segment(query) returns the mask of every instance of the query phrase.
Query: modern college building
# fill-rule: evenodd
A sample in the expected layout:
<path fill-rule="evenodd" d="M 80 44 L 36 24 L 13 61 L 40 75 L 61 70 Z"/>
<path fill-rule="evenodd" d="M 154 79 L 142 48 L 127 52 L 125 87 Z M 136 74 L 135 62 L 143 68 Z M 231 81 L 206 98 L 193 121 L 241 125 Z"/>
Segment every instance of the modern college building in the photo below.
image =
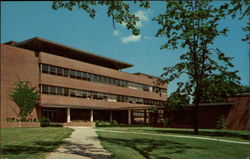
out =
<path fill-rule="evenodd" d="M 18 109 L 17 105 L 10 100 L 9 94 L 14 87 L 15 82 L 19 81 L 29 81 L 31 85 L 37 87 L 40 91 L 40 104 L 34 110 L 28 118 L 38 118 L 47 117 L 53 122 L 88 121 L 102 120 L 107 121 L 112 120 L 116 120 L 120 123 L 148 123 L 149 115 L 148 109 L 163 105 L 167 98 L 166 90 L 167 84 L 159 84 L 160 79 L 146 74 L 138 73 L 133 74 L 120 71 L 133 65 L 94 54 L 81 50 L 70 47 L 40 38 L 36 37 L 25 41 L 19 42 L 11 41 L 1 45 L 1 122 L 6 121 L 7 118 L 17 118 Z"/>

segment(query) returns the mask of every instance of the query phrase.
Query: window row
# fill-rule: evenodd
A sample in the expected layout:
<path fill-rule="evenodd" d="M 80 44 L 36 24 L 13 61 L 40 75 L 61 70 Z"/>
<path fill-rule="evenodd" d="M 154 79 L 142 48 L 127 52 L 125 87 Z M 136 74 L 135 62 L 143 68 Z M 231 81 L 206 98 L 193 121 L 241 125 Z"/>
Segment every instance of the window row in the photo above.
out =
<path fill-rule="evenodd" d="M 42 72 L 45 73 L 61 76 L 84 80 L 101 83 L 119 86 L 128 88 L 146 91 L 151 92 L 161 93 L 166 94 L 166 89 L 155 87 L 145 85 L 118 79 L 112 78 L 94 74 L 78 71 L 70 69 L 63 68 L 61 67 L 44 64 L 41 64 L 41 68 L 40 66 Z"/>
<path fill-rule="evenodd" d="M 138 104 L 155 105 L 162 105 L 165 103 L 162 101 L 154 100 L 150 99 L 133 97 L 120 95 L 116 95 L 110 94 L 84 90 L 74 89 L 62 87 L 53 86 L 45 85 L 41 85 L 40 90 L 42 94 L 46 94 L 62 96 L 67 96 L 81 98 L 92 99 L 99 100 L 103 100 L 113 102 L 121 102 Z"/>

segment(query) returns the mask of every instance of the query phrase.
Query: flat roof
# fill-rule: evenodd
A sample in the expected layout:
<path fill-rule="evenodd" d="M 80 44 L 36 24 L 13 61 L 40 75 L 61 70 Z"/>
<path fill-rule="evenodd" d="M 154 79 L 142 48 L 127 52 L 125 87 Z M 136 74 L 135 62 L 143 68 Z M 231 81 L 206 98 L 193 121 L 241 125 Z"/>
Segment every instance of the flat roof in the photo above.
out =
<path fill-rule="evenodd" d="M 130 67 L 134 66 L 133 65 L 128 63 L 123 62 L 98 55 L 85 51 L 68 46 L 51 41 L 39 37 L 35 37 L 21 42 L 8 43 L 8 42 L 4 44 L 9 44 L 13 46 L 22 48 L 26 49 L 40 52 L 41 51 L 69 58 L 89 63 L 118 70 Z"/>

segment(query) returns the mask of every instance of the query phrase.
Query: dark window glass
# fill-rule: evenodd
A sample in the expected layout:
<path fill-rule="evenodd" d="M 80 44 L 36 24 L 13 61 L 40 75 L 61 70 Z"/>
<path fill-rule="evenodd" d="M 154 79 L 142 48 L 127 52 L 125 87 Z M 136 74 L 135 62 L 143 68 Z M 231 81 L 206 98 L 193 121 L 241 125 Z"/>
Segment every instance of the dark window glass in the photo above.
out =
<path fill-rule="evenodd" d="M 103 77 L 102 76 L 98 76 L 98 82 L 101 83 L 103 82 Z"/>
<path fill-rule="evenodd" d="M 42 93 L 44 94 L 48 94 L 49 92 L 49 86 L 46 85 L 42 85 Z"/>
<path fill-rule="evenodd" d="M 42 72 L 44 73 L 48 73 L 49 71 L 49 66 L 45 64 L 42 64 Z"/>
<path fill-rule="evenodd" d="M 68 88 L 64 88 L 64 96 L 69 96 L 69 89 Z"/>
<path fill-rule="evenodd" d="M 92 94 L 93 99 L 98 99 L 97 94 L 98 93 L 94 92 Z"/>
<path fill-rule="evenodd" d="M 113 85 L 117 85 L 117 80 L 115 79 L 113 79 Z"/>
<path fill-rule="evenodd" d="M 57 87 L 57 95 L 63 95 L 63 88 L 61 87 Z"/>
<path fill-rule="evenodd" d="M 64 68 L 63 71 L 63 76 L 68 77 L 69 75 L 69 70 Z"/>
<path fill-rule="evenodd" d="M 50 66 L 50 74 L 56 74 L 56 67 L 54 66 Z"/>
<path fill-rule="evenodd" d="M 70 70 L 70 76 L 71 78 L 75 78 L 76 76 L 76 71 L 72 70 Z"/>
<path fill-rule="evenodd" d="M 71 97 L 75 97 L 76 95 L 76 93 L 74 89 L 69 89 L 69 92 Z"/>
<path fill-rule="evenodd" d="M 87 92 L 87 97 L 88 99 L 92 99 L 92 92 L 87 91 L 89 92 Z"/>
<path fill-rule="evenodd" d="M 87 81 L 91 80 L 89 78 L 89 74 L 87 73 L 82 73 L 82 79 L 85 80 L 89 80 Z"/>
<path fill-rule="evenodd" d="M 93 74 L 89 74 L 90 81 L 94 81 L 94 77 Z"/>
<path fill-rule="evenodd" d="M 87 92 L 85 91 L 81 91 L 82 97 L 83 98 L 87 98 Z"/>
<path fill-rule="evenodd" d="M 57 67 L 57 75 L 58 75 L 62 76 L 63 74 L 63 69 L 59 67 Z"/>
<path fill-rule="evenodd" d="M 93 75 L 93 81 L 96 82 L 97 82 L 97 75 Z"/>
<path fill-rule="evenodd" d="M 107 77 L 103 77 L 103 83 L 107 84 L 108 82 L 107 81 Z"/>
<path fill-rule="evenodd" d="M 82 95 L 81 96 L 81 91 L 79 90 L 75 90 L 75 96 L 80 98 Z"/>
<path fill-rule="evenodd" d="M 79 71 L 77 71 L 77 79 L 81 79 L 82 77 L 82 73 Z"/>
<path fill-rule="evenodd" d="M 56 87 L 52 86 L 50 86 L 50 94 L 56 95 Z"/>

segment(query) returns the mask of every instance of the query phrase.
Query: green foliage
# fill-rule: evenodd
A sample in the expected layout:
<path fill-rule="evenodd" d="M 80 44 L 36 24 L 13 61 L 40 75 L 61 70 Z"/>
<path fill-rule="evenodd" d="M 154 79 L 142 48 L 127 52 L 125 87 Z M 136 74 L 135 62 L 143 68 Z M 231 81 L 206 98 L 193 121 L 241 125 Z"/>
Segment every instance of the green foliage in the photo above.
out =
<path fill-rule="evenodd" d="M 118 126 L 118 122 L 115 120 L 113 120 L 110 122 L 103 121 L 97 120 L 94 122 L 96 123 L 96 127 L 117 127 Z"/>
<path fill-rule="evenodd" d="M 170 119 L 166 118 L 162 120 L 161 121 L 162 125 L 163 123 L 163 127 L 166 127 L 164 128 L 168 127 L 169 121 L 169 120 Z"/>
<path fill-rule="evenodd" d="M 47 127 L 51 125 L 50 122 L 51 121 L 47 118 L 42 118 L 39 120 L 40 122 L 41 127 Z"/>
<path fill-rule="evenodd" d="M 226 124 L 224 115 L 221 115 L 218 120 L 217 123 L 216 127 L 218 128 L 216 129 L 226 129 Z"/>
<path fill-rule="evenodd" d="M 131 13 L 129 4 L 126 3 L 128 2 L 122 1 L 54 1 L 52 5 L 52 9 L 56 10 L 60 8 L 67 9 L 71 12 L 75 7 L 88 13 L 89 16 L 93 19 L 95 18 L 96 14 L 95 6 L 97 5 L 101 5 L 106 7 L 107 9 L 107 13 L 108 17 L 111 17 L 113 21 L 113 26 L 115 27 L 114 21 L 115 22 L 121 24 L 125 24 L 127 28 L 127 29 L 131 30 L 134 35 L 138 35 L 140 34 L 140 30 L 136 27 L 136 23 L 140 21 L 139 17 L 136 17 L 135 14 Z M 145 8 L 150 8 L 150 4 L 149 1 L 139 1 L 139 6 Z"/>
<path fill-rule="evenodd" d="M 31 87 L 31 88 L 28 86 L 29 82 L 25 82 L 19 81 L 15 83 L 15 85 L 16 87 L 12 90 L 10 96 L 11 100 L 15 102 L 18 106 L 19 108 L 19 112 L 18 116 L 22 119 L 20 120 L 25 120 L 27 116 L 31 113 L 35 106 L 35 105 L 39 103 L 39 97 L 40 97 L 39 93 L 35 87 Z"/>
<path fill-rule="evenodd" d="M 243 18 L 248 16 L 249 18 L 250 14 L 250 11 L 249 13 L 250 7 L 250 1 L 248 0 L 232 0 L 230 4 L 231 4 L 231 8 L 228 11 L 228 15 L 229 13 L 232 17 L 233 18 L 239 17 L 239 20 L 243 19 Z M 247 33 L 245 37 L 241 40 L 246 41 L 250 42 L 250 21 L 248 20 L 247 26 L 246 26 L 241 29 Z M 237 15 L 238 13 L 238 17 Z"/>

